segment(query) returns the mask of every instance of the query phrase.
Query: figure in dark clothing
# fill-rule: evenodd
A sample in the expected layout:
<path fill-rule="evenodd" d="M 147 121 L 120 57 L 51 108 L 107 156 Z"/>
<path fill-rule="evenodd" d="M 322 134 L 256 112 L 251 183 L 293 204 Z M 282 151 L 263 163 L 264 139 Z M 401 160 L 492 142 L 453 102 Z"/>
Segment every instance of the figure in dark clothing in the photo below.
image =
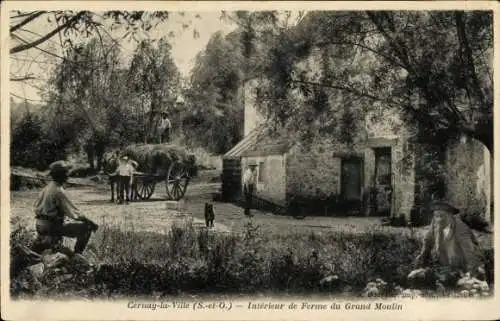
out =
<path fill-rule="evenodd" d="M 243 181 L 245 201 L 245 210 L 244 212 L 246 216 L 251 216 L 252 199 L 256 184 L 256 169 L 257 165 L 254 163 L 249 163 L 247 168 L 243 176 Z"/>
<path fill-rule="evenodd" d="M 68 198 L 63 188 L 63 184 L 67 181 L 68 173 L 71 167 L 63 161 L 58 161 L 51 164 L 49 169 L 52 180 L 43 190 L 40 194 L 36 202 L 35 211 L 37 237 L 32 247 L 33 252 L 41 253 L 45 250 L 60 247 L 62 246 L 63 237 L 76 238 L 76 243 L 74 249 L 74 253 L 81 254 L 86 248 L 92 232 L 97 230 L 98 226 L 84 216 L 79 211 Z M 69 222 L 65 221 L 66 217 L 73 220 Z"/>

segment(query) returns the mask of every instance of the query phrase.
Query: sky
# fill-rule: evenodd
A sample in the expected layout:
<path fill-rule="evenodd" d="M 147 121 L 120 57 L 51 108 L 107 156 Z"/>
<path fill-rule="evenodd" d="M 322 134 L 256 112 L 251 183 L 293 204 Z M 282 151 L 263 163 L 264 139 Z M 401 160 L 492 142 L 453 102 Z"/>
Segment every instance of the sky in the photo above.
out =
<path fill-rule="evenodd" d="M 151 38 L 159 38 L 163 36 L 168 36 L 171 31 L 175 32 L 175 37 L 171 38 L 172 52 L 173 59 L 183 76 L 188 76 L 197 54 L 204 49 L 208 41 L 213 34 L 220 31 L 226 34 L 235 29 L 234 25 L 220 19 L 220 12 L 187 12 L 183 16 L 177 13 L 172 14 L 166 22 L 159 25 L 148 33 Z M 31 100 L 35 103 L 42 103 L 36 87 L 43 86 L 51 68 L 58 59 L 33 48 L 29 50 L 10 56 L 10 74 L 21 75 L 31 74 L 39 80 L 23 82 L 10 82 L 10 92 L 17 96 Z M 34 40 L 39 37 L 33 33 L 44 34 L 54 28 L 54 22 L 49 23 L 45 17 L 25 26 L 26 31 L 18 34 L 27 40 Z M 124 30 L 118 30 L 111 33 L 112 38 L 120 41 L 125 59 L 131 56 L 135 46 L 135 42 L 120 39 Z M 62 55 L 58 34 L 39 47 L 58 55 Z M 199 38 L 192 37 L 194 28 L 199 32 Z M 190 24 L 189 28 L 183 30 L 183 24 Z M 18 44 L 15 40 L 11 40 L 13 45 Z M 19 97 L 14 99 L 19 101 Z"/>

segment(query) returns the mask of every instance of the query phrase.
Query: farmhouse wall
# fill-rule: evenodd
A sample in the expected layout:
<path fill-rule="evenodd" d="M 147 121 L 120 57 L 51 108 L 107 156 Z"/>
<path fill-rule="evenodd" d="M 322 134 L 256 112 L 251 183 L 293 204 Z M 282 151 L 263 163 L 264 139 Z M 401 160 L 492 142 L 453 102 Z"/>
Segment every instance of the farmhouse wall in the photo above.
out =
<path fill-rule="evenodd" d="M 321 196 L 318 194 L 335 195 L 339 195 L 340 191 L 340 181 L 341 159 L 333 155 L 331 143 L 324 141 L 314 143 L 308 151 L 301 146 L 294 146 L 287 157 L 287 194 L 289 197 L 294 196 L 299 196 L 309 198 L 315 198 Z"/>
<path fill-rule="evenodd" d="M 392 161 L 393 183 L 392 215 L 403 215 L 409 218 L 414 202 L 414 156 L 407 143 L 411 130 L 405 126 L 396 110 L 389 110 L 384 106 L 374 104 L 365 109 L 369 111 L 364 122 L 352 135 L 352 142 L 348 144 L 342 139 L 338 132 L 329 133 L 330 137 L 315 137 L 309 146 L 295 145 L 286 156 L 286 168 L 281 168 L 273 173 L 273 178 L 269 178 L 269 183 L 260 187 L 260 193 L 266 193 L 273 197 L 280 197 L 296 195 L 308 198 L 314 198 L 323 195 L 339 195 L 341 191 L 342 158 L 348 156 L 360 156 L 363 160 L 363 187 L 362 195 L 367 196 L 371 191 L 375 170 L 375 156 L 373 148 L 387 146 L 379 142 L 389 142 L 392 149 Z M 257 111 L 255 105 L 256 88 L 259 84 L 259 80 L 253 79 L 245 85 L 245 135 L 264 119 Z M 309 56 L 294 66 L 296 71 L 303 74 L 308 80 L 315 81 L 320 79 L 322 70 L 321 66 L 322 52 L 315 49 Z M 339 92 L 328 91 L 329 106 L 341 113 L 345 109 L 341 106 L 343 99 Z M 297 90 L 291 90 L 290 95 L 294 98 L 290 102 L 290 109 L 300 107 L 304 102 L 304 98 Z M 270 184 L 277 184 L 271 188 Z"/>
<path fill-rule="evenodd" d="M 448 148 L 446 155 L 446 183 L 447 199 L 455 206 L 465 211 L 481 213 L 487 220 L 491 221 L 490 208 L 491 201 L 492 180 L 491 169 L 492 164 L 489 152 L 479 141 L 464 137 Z"/>
<path fill-rule="evenodd" d="M 383 108 L 379 104 L 375 104 L 370 108 L 371 112 L 367 114 L 366 121 L 367 142 L 365 152 L 365 193 L 369 192 L 373 182 L 375 171 L 375 154 L 373 148 L 378 147 L 392 147 L 392 153 L 391 161 L 392 165 L 392 180 L 393 184 L 392 205 L 393 207 L 391 215 L 396 216 L 404 215 L 408 220 L 414 204 L 415 174 L 415 163 L 414 154 L 410 147 L 408 139 L 413 133 L 413 129 L 403 122 L 401 115 L 397 110 Z"/>

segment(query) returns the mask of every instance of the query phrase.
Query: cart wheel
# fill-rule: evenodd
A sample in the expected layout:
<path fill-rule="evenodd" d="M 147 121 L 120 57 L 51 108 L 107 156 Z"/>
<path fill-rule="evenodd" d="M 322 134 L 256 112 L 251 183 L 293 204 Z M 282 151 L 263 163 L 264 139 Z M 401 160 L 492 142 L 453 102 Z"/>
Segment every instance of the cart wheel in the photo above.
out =
<path fill-rule="evenodd" d="M 166 189 L 167 197 L 171 200 L 179 201 L 185 194 L 190 177 L 188 172 L 186 168 L 183 163 L 179 161 L 174 161 L 170 166 L 167 174 L 166 181 Z"/>
<path fill-rule="evenodd" d="M 135 188 L 136 194 L 141 200 L 145 200 L 150 198 L 154 192 L 155 185 L 155 181 L 145 179 L 141 179 L 136 182 L 136 186 Z"/>

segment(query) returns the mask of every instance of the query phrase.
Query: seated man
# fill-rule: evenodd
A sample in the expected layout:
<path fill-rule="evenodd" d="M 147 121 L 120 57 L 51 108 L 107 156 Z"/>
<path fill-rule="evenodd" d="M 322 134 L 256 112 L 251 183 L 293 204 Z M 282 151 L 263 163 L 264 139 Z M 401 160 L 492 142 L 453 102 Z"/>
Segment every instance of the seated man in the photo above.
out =
<path fill-rule="evenodd" d="M 97 229 L 97 225 L 84 217 L 68 198 L 64 192 L 63 185 L 67 180 L 67 175 L 70 168 L 64 161 L 58 161 L 51 164 L 49 169 L 52 180 L 41 192 L 36 202 L 35 212 L 37 237 L 32 248 L 33 252 L 42 253 L 44 250 L 56 248 L 62 246 L 63 237 L 77 238 L 74 250 L 74 254 L 81 254 L 86 248 L 92 232 Z M 73 220 L 72 222 L 65 222 L 65 218 L 69 218 Z"/>
<path fill-rule="evenodd" d="M 469 272 L 472 276 L 484 277 L 484 256 L 475 235 L 470 227 L 459 214 L 459 210 L 444 202 L 434 202 L 430 208 L 433 213 L 433 217 L 429 229 L 424 238 L 421 252 L 417 258 L 417 264 L 425 266 L 430 266 L 435 265 L 448 268 L 465 273 Z"/>

